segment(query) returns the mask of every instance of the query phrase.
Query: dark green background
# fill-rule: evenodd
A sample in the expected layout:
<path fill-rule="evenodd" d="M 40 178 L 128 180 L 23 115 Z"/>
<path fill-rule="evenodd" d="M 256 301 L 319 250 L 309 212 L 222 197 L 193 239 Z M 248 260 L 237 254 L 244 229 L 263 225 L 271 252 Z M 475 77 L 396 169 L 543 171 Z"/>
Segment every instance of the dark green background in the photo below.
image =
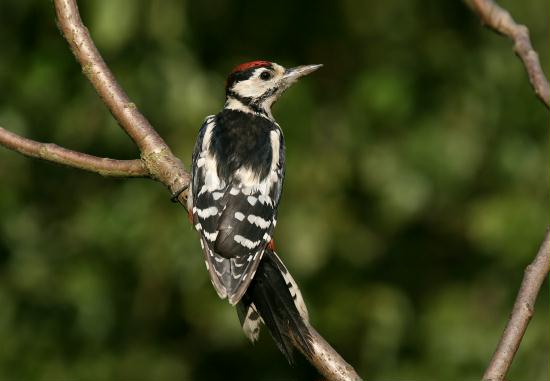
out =
<path fill-rule="evenodd" d="M 285 133 L 287 144 L 287 174 L 276 235 L 279 252 L 301 286 L 315 326 L 367 380 L 459 381 L 480 379 L 508 316 L 524 269 L 538 248 L 547 227 L 547 111 L 534 96 L 520 61 L 514 57 L 510 41 L 485 29 L 461 1 L 422 0 L 279 2 L 243 1 L 81 0 L 81 12 L 101 52 L 125 90 L 187 166 L 195 137 L 204 117 L 221 109 L 224 77 L 235 64 L 255 59 L 269 59 L 287 66 L 323 62 L 324 68 L 291 88 L 273 110 Z M 0 380 L 317 380 L 317 374 L 301 357 L 291 369 L 264 330 L 259 343 L 251 346 L 241 332 L 234 309 L 216 296 L 205 269 L 197 238 L 187 221 L 184 209 L 169 202 L 169 194 L 161 185 L 148 180 L 108 178 L 27 158 L 0 148 Z M 52 1 L 3 0 L 0 4 L 0 125 L 28 137 L 95 154 L 117 158 L 137 158 L 137 149 L 117 125 L 85 79 L 55 25 Z M 510 380 L 539 381 L 548 379 L 548 290 L 544 285 L 535 314 L 511 372 Z M 548 65 L 548 2 L 540 0 L 502 1 L 518 21 L 527 24 L 545 69 Z"/>

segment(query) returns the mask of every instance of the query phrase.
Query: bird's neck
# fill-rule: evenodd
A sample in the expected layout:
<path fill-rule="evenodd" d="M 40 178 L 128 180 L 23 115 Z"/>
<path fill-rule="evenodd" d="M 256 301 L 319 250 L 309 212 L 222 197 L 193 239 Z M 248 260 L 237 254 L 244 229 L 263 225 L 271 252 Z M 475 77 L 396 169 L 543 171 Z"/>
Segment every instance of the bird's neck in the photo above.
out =
<path fill-rule="evenodd" d="M 271 112 L 271 107 L 272 103 L 267 99 L 256 99 L 248 97 L 243 97 L 233 92 L 229 92 L 224 105 L 224 109 L 241 111 L 247 113 L 264 117 L 274 122 L 273 116 Z"/>

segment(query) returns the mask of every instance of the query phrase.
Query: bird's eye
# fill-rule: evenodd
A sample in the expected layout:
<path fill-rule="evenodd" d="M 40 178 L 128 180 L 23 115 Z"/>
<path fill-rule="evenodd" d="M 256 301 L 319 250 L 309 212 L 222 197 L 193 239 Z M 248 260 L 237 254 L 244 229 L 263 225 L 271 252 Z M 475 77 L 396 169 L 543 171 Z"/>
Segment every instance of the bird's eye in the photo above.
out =
<path fill-rule="evenodd" d="M 272 73 L 268 71 L 264 71 L 260 74 L 260 78 L 265 81 L 266 81 L 272 78 Z"/>

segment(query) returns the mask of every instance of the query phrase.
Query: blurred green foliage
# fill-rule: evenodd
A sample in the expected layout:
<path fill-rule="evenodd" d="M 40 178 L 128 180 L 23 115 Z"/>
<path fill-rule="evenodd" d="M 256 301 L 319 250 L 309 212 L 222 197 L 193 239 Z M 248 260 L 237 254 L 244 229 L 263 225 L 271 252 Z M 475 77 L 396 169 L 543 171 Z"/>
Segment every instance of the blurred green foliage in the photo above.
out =
<path fill-rule="evenodd" d="M 480 378 L 508 316 L 524 269 L 535 253 L 547 227 L 547 112 L 534 96 L 520 61 L 514 57 L 509 41 L 485 29 L 461 1 L 284 1 L 81 0 L 81 13 L 103 55 L 126 91 L 188 166 L 197 130 L 206 115 L 217 112 L 223 103 L 223 78 L 234 65 L 252 59 L 269 59 L 285 65 L 324 63 L 325 67 L 290 90 L 276 107 L 275 114 L 285 131 L 288 149 L 287 176 L 276 235 L 279 251 L 301 286 L 317 329 L 369 380 L 471 380 Z M 111 179 L 31 159 L 0 148 L 0 380 L 313 380 L 317 373 L 302 359 L 291 369 L 264 331 L 259 344 L 250 345 L 242 333 L 233 309 L 217 297 L 208 279 L 196 239 L 182 208 L 169 202 L 167 191 L 153 181 Z M 55 25 L 52 1 L 3 0 L 0 4 L 0 125 L 28 137 L 103 156 L 135 159 L 138 151 L 109 114 L 82 74 Z M 535 314 L 509 377 L 514 380 L 539 381 L 548 379 L 548 287 L 539 296 Z M 502 1 L 518 21 L 527 24 L 545 69 L 548 65 L 548 1 Z"/>

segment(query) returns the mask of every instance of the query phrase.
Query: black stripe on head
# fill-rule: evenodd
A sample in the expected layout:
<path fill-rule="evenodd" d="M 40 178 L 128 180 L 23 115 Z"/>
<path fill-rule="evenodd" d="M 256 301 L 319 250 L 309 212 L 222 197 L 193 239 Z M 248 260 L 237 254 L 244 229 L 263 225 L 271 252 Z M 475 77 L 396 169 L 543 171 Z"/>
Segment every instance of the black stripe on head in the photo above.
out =
<path fill-rule="evenodd" d="M 228 90 L 226 94 L 227 97 L 230 97 L 236 99 L 244 105 L 248 106 L 253 111 L 260 114 L 267 116 L 267 114 L 265 110 L 261 107 L 261 103 L 266 98 L 262 98 L 261 96 L 259 100 L 252 101 L 254 100 L 250 97 L 243 97 L 231 90 Z"/>
<path fill-rule="evenodd" d="M 267 99 L 274 95 L 277 92 L 278 88 L 276 87 L 274 87 L 269 89 L 258 98 L 255 100 L 254 101 L 252 106 L 257 106 L 255 107 L 261 108 L 261 104 Z"/>

